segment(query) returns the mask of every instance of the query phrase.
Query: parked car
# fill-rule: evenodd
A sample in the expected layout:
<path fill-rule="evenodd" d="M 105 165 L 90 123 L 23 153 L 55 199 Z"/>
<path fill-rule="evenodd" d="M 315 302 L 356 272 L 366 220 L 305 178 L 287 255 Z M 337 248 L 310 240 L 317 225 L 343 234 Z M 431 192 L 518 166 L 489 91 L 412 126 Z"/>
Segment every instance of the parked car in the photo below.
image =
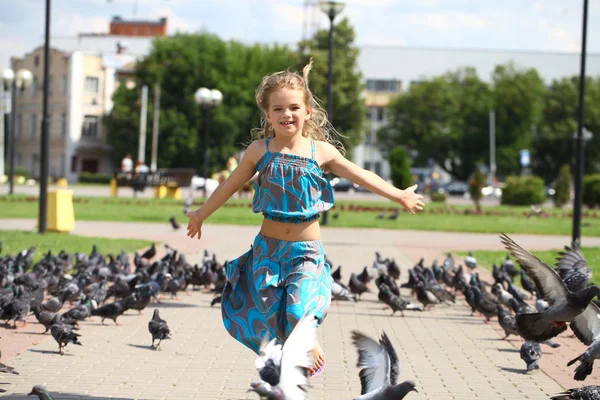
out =
<path fill-rule="evenodd" d="M 335 177 L 330 182 L 334 190 L 338 192 L 346 192 L 350 193 L 359 192 L 366 192 L 367 190 L 359 185 L 352 182 L 347 179 L 343 178 Z"/>
<path fill-rule="evenodd" d="M 463 196 L 469 193 L 469 186 L 466 182 L 460 181 L 453 181 L 441 186 L 438 190 L 438 193 L 446 193 L 450 196 Z"/>

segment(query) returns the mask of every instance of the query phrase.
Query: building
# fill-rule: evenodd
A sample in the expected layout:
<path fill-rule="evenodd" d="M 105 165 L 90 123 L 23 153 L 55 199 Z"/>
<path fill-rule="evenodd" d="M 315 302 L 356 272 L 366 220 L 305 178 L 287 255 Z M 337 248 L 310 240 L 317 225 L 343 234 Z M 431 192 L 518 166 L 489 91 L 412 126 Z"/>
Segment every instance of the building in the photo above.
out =
<path fill-rule="evenodd" d="M 489 82 L 495 66 L 513 61 L 520 68 L 535 68 L 548 85 L 555 79 L 571 76 L 579 75 L 580 65 L 580 53 L 490 50 L 438 48 L 417 48 L 394 46 L 362 46 L 358 62 L 366 82 L 366 102 L 369 110 L 368 115 L 369 128 L 365 134 L 365 140 L 353 150 L 353 162 L 380 175 L 385 179 L 390 179 L 390 170 L 389 163 L 377 148 L 376 137 L 377 130 L 386 124 L 385 107 L 393 97 L 408 89 L 412 85 L 449 71 L 468 66 L 474 67 L 482 80 Z M 600 76 L 600 54 L 588 54 L 586 61 L 586 76 Z"/>
<path fill-rule="evenodd" d="M 113 107 L 112 97 L 119 84 L 134 85 L 132 75 L 138 58 L 149 53 L 152 37 L 142 37 L 111 35 L 83 34 L 76 37 L 51 39 L 49 83 L 49 177 L 65 177 L 70 181 L 76 181 L 81 172 L 112 173 L 105 129 L 101 120 Z M 43 91 L 43 68 L 44 48 L 41 46 L 22 58 L 11 58 L 12 70 L 26 68 L 33 73 L 33 83 L 27 90 L 17 93 L 16 100 L 15 147 L 15 167 L 31 170 L 33 178 L 38 178 L 40 171 L 40 150 Z M 161 19 L 159 23 L 148 23 L 152 28 L 156 25 L 166 26 L 166 19 Z"/>
<path fill-rule="evenodd" d="M 162 18 L 157 21 L 148 21 L 144 20 L 140 21 L 126 20 L 121 19 L 119 16 L 115 16 L 111 21 L 110 26 L 109 35 L 116 36 L 152 37 L 159 36 L 167 36 L 167 18 Z"/>

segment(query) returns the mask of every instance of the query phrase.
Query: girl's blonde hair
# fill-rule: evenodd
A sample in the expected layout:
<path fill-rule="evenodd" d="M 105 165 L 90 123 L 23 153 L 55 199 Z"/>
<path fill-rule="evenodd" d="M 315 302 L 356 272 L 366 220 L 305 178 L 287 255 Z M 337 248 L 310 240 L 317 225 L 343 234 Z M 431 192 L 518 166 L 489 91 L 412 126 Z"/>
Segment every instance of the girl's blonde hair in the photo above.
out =
<path fill-rule="evenodd" d="M 302 69 L 302 76 L 296 72 L 282 71 L 265 76 L 256 91 L 256 102 L 262 112 L 261 127 L 252 130 L 253 136 L 256 135 L 260 138 L 273 137 L 276 135 L 273 127 L 266 117 L 268 111 L 270 95 L 275 91 L 283 88 L 299 90 L 303 91 L 306 106 L 311 110 L 310 118 L 304 122 L 303 131 L 303 136 L 316 140 L 328 142 L 335 146 L 343 155 L 345 152 L 342 143 L 335 138 L 340 135 L 328 120 L 326 111 L 322 108 L 308 86 L 308 76 L 313 64 L 312 57 L 309 63 Z"/>

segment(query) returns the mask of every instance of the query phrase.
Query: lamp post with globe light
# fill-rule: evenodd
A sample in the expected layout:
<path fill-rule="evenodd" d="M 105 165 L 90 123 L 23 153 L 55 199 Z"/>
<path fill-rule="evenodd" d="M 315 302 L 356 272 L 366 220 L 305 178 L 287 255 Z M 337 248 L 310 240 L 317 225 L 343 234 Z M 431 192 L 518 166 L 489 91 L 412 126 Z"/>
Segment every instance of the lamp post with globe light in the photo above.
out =
<path fill-rule="evenodd" d="M 329 57 L 327 103 L 327 108 L 328 118 L 331 123 L 333 123 L 333 94 L 332 90 L 333 84 L 333 61 L 334 31 L 334 18 L 341 13 L 345 6 L 344 1 L 338 0 L 319 0 L 319 8 L 327 15 L 330 21 L 329 40 Z M 328 212 L 326 211 L 323 215 L 323 225 L 327 225 L 328 221 Z"/>
<path fill-rule="evenodd" d="M 207 197 L 207 185 L 209 164 L 208 153 L 208 148 L 210 128 L 210 111 L 220 105 L 223 99 L 223 95 L 219 90 L 202 87 L 196 91 L 194 96 L 196 103 L 202 107 L 204 111 L 204 137 L 203 141 L 204 149 L 204 164 L 203 168 L 204 188 L 204 197 Z"/>
<path fill-rule="evenodd" d="M 11 112 L 7 140 L 8 178 L 9 190 L 9 194 L 13 195 L 14 189 L 14 160 L 15 148 L 16 124 L 16 111 L 17 107 L 16 100 L 16 96 L 17 90 L 22 91 L 29 87 L 33 80 L 33 75 L 28 69 L 19 69 L 15 75 L 13 69 L 3 69 L 0 75 L 1 82 L 0 83 L 0 92 L 2 91 L 5 85 L 10 88 L 11 98 Z M 4 152 L 2 147 L 3 139 L 3 129 L 0 133 L 0 164 L 3 168 L 4 162 Z M 0 114 L 2 118 L 2 123 L 4 120 L 4 111 L 2 106 L 0 105 Z M 1 103 L 3 99 L 0 93 L 0 102 Z M 4 174 L 0 172 L 0 177 Z M 0 126 L 4 125 L 0 122 Z"/>

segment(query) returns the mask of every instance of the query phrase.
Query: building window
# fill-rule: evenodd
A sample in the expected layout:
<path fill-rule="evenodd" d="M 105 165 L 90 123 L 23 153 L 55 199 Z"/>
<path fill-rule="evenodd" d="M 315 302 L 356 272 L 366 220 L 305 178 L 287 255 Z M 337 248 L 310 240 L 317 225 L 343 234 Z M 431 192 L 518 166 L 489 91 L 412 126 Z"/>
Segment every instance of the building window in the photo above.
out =
<path fill-rule="evenodd" d="M 67 117 L 66 113 L 63 113 L 61 116 L 61 136 L 64 137 L 66 136 L 67 130 Z"/>
<path fill-rule="evenodd" d="M 99 79 L 96 77 L 86 77 L 85 84 L 85 91 L 88 93 L 98 93 L 99 87 Z"/>
<path fill-rule="evenodd" d="M 399 92 L 399 81 L 395 80 L 380 80 L 369 79 L 367 82 L 367 91 L 386 92 Z"/>
<path fill-rule="evenodd" d="M 418 80 L 414 80 L 410 82 L 410 86 L 413 87 L 411 86 L 416 86 L 422 83 L 424 81 Z"/>
<path fill-rule="evenodd" d="M 39 55 L 36 55 L 34 58 L 34 66 L 37 67 L 39 66 Z"/>
<path fill-rule="evenodd" d="M 85 116 L 84 119 L 82 127 L 82 136 L 89 137 L 97 137 L 98 133 L 99 117 L 95 116 Z"/>
<path fill-rule="evenodd" d="M 30 131 L 31 135 L 32 138 L 36 136 L 37 126 L 37 115 L 33 114 L 31 118 L 31 127 Z"/>
<path fill-rule="evenodd" d="M 66 95 L 67 93 L 67 87 L 68 77 L 66 74 L 61 77 L 61 91 L 63 95 Z"/>
<path fill-rule="evenodd" d="M 15 133 L 15 137 L 20 137 L 22 134 L 22 121 L 23 119 L 21 114 L 20 113 L 17 117 L 16 124 Z"/>
<path fill-rule="evenodd" d="M 371 121 L 377 121 L 379 122 L 384 121 L 385 117 L 384 112 L 385 114 L 385 110 L 384 107 L 369 107 L 369 111 L 368 118 Z"/>
<path fill-rule="evenodd" d="M 375 174 L 381 176 L 381 173 L 382 165 L 380 161 L 377 161 L 373 163 L 374 170 L 372 170 Z M 364 164 L 364 169 L 369 170 L 371 170 L 371 162 L 367 161 L 365 161 Z"/>

